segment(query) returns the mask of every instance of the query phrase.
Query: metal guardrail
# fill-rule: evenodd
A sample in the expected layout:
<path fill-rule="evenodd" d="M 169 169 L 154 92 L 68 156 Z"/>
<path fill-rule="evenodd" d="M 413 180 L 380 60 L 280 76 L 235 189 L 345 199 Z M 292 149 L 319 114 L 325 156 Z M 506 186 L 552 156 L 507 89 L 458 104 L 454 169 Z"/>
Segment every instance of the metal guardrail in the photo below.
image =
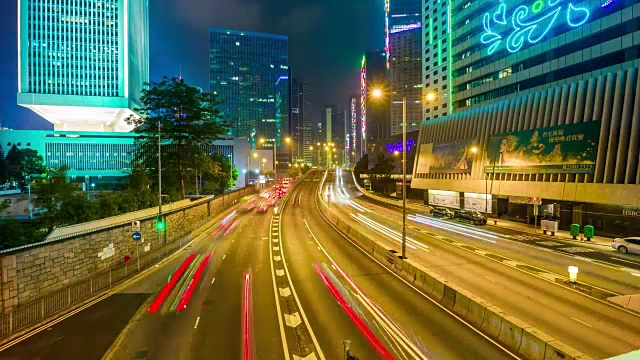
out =
<path fill-rule="evenodd" d="M 131 258 L 128 264 L 123 264 L 96 274 L 87 279 L 75 283 L 46 295 L 36 300 L 4 313 L 0 314 L 0 339 L 44 320 L 50 316 L 89 299 L 99 293 L 120 282 L 136 275 L 177 251 L 193 238 L 193 230 L 188 235 L 154 249 L 150 249 L 147 253 L 140 256 L 140 266 L 138 270 L 138 258 Z M 249 188 L 244 188 L 228 194 L 239 194 L 232 199 L 236 200 L 245 195 Z M 207 219 L 197 224 L 194 230 L 199 228 L 213 219 Z M 229 206 L 233 205 L 236 201 L 231 201 Z"/>

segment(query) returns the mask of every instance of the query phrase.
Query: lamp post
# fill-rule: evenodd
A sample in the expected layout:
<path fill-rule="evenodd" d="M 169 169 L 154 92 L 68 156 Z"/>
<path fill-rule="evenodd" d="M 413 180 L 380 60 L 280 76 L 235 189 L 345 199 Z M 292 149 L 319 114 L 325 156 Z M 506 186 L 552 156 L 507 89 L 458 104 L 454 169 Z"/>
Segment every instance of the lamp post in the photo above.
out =
<path fill-rule="evenodd" d="M 406 95 L 403 95 L 402 104 L 402 172 L 403 170 L 402 178 L 403 214 L 402 245 L 402 259 L 406 258 L 406 218 L 407 220 L 406 211 L 406 163 L 407 141 L 406 137 L 407 117 L 406 111 L 407 103 L 407 99 Z M 436 99 L 436 95 L 433 91 L 426 94 L 426 101 L 430 103 L 434 102 Z M 375 98 L 380 98 L 384 95 L 381 89 L 372 89 L 372 96 Z"/>

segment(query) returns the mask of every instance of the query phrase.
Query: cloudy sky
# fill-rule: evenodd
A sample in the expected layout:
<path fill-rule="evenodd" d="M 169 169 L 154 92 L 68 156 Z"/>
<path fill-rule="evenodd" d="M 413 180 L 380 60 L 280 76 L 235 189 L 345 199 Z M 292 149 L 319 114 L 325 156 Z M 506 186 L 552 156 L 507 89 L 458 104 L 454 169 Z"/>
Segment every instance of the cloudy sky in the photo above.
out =
<path fill-rule="evenodd" d="M 365 50 L 383 47 L 383 0 L 150 0 L 150 74 L 152 80 L 159 80 L 163 75 L 178 76 L 181 67 L 183 76 L 190 83 L 208 89 L 208 27 L 215 27 L 283 34 L 290 36 L 290 59 L 294 75 L 301 75 L 308 79 L 313 93 L 314 103 L 314 118 L 318 117 L 320 107 L 328 102 L 346 104 L 348 95 L 358 93 L 359 69 L 361 56 Z M 0 14 L 0 47 L 3 51 L 0 60 L 0 125 L 18 129 L 35 129 L 50 128 L 49 124 L 30 112 L 15 105 L 17 88 L 16 59 L 17 34 L 16 1 L 2 1 L 2 10 Z"/>

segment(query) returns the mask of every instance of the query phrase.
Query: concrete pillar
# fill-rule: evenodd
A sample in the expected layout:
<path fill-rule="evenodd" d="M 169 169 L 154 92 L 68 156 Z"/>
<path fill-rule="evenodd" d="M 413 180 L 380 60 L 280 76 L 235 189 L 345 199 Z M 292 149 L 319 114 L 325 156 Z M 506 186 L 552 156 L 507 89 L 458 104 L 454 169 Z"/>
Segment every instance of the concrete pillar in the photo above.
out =
<path fill-rule="evenodd" d="M 637 72 L 635 68 L 632 68 L 627 71 L 625 91 L 624 94 L 624 100 L 622 104 L 622 114 L 620 127 L 619 142 L 614 177 L 614 183 L 619 184 L 625 183 L 625 171 L 627 167 L 628 154 L 630 150 L 629 148 L 631 123 L 631 116 L 633 112 L 634 96 L 634 91 L 636 87 L 636 82 Z M 635 163 L 635 158 L 631 158 Z"/>

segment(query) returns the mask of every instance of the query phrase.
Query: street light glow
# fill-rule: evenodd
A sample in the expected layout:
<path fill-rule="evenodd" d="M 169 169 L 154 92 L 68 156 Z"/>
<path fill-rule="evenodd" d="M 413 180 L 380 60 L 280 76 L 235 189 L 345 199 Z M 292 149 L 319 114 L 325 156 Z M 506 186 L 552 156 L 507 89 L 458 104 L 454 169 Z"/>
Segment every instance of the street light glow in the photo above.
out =
<path fill-rule="evenodd" d="M 254 158 L 257 158 L 258 156 L 258 154 L 254 152 L 253 155 Z"/>
<path fill-rule="evenodd" d="M 428 94 L 427 92 L 426 99 L 428 102 L 432 102 L 436 100 L 436 94 L 433 92 L 429 92 Z"/>
<path fill-rule="evenodd" d="M 267 141 L 263 138 L 262 138 L 258 140 L 260 141 L 259 142 L 262 144 L 263 144 Z"/>
<path fill-rule="evenodd" d="M 478 152 L 478 148 L 475 146 L 471 148 L 471 152 L 474 154 L 476 154 Z"/>
<path fill-rule="evenodd" d="M 290 137 L 286 137 L 285 140 L 286 143 L 290 143 L 291 142 L 291 138 Z"/>
<path fill-rule="evenodd" d="M 372 95 L 374 98 L 378 98 L 382 97 L 382 90 L 378 88 L 374 89 L 373 88 Z"/>

